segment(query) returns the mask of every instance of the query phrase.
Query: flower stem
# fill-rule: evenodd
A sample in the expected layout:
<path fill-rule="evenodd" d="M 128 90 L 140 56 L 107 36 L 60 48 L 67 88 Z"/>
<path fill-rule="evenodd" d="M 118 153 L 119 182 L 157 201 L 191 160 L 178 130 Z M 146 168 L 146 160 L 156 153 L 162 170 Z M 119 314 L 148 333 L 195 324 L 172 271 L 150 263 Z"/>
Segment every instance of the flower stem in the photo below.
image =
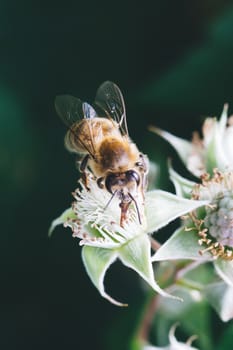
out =
<path fill-rule="evenodd" d="M 153 294 L 150 298 L 144 310 L 144 313 L 140 323 L 138 331 L 136 337 L 139 341 L 141 343 L 143 343 L 148 342 L 150 331 L 151 325 L 153 321 L 154 316 L 157 308 L 158 294 L 154 294 L 153 292 Z"/>
<path fill-rule="evenodd" d="M 202 286 L 199 284 L 189 280 L 183 279 L 178 279 L 180 280 L 176 280 L 176 284 L 184 287 L 189 289 L 196 290 L 200 292 L 202 291 Z"/>
<path fill-rule="evenodd" d="M 141 343 L 148 342 L 151 327 L 158 305 L 158 299 L 161 297 L 157 294 L 152 293 L 154 294 L 150 294 L 149 299 L 143 311 L 143 314 L 141 318 L 138 330 L 136 335 L 136 339 Z M 170 281 L 169 285 L 166 286 L 166 290 L 170 289 L 176 285 L 184 286 L 184 287 L 195 290 L 200 291 L 202 290 L 202 285 L 186 279 L 182 277 L 189 271 L 197 267 L 201 262 L 194 262 L 188 262 L 187 264 L 180 266 L 178 263 L 171 274 L 173 275 L 166 279 Z M 153 250 L 159 249 L 160 245 L 155 239 L 151 238 L 151 245 Z"/>
<path fill-rule="evenodd" d="M 182 268 L 178 269 L 176 273 L 176 277 L 175 275 L 176 280 L 178 280 L 182 278 L 185 274 L 199 266 L 199 265 L 204 262 L 201 262 L 197 260 L 198 261 L 192 261 L 190 262 Z"/>
<path fill-rule="evenodd" d="M 161 246 L 161 245 L 158 241 L 151 237 L 150 236 L 151 244 L 151 248 L 155 251 L 157 251 Z"/>

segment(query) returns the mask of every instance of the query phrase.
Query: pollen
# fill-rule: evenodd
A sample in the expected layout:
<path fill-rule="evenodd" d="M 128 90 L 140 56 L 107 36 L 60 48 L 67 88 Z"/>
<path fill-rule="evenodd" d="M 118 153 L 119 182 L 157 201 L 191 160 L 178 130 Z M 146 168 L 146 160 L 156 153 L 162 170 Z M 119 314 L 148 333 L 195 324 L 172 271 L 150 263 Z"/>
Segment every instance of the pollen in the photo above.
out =
<path fill-rule="evenodd" d="M 123 227 L 119 226 L 120 217 L 119 202 L 118 198 L 113 198 L 106 211 L 106 203 L 108 203 L 111 197 L 109 193 L 100 189 L 94 177 L 88 173 L 88 190 L 80 179 L 79 186 L 73 193 L 74 201 L 72 205 L 72 209 L 76 216 L 76 218 L 68 219 L 64 224 L 65 227 L 70 227 L 73 233 L 73 237 L 81 239 L 80 240 L 79 244 L 104 248 L 118 248 L 142 232 L 142 228 L 139 224 L 134 210 L 130 207 L 128 218 Z"/>
<path fill-rule="evenodd" d="M 214 258 L 221 258 L 225 260 L 233 260 L 233 172 L 222 173 L 215 169 L 212 177 L 205 173 L 202 177 L 202 183 L 195 186 L 191 198 L 200 200 L 207 199 L 212 201 L 206 206 L 204 212 L 201 213 L 197 211 L 189 214 L 189 219 L 187 220 L 189 228 L 197 232 L 198 237 L 197 242 L 203 248 L 198 252 L 202 255 L 208 252 L 212 254 Z M 189 231 L 188 227 L 185 231 Z"/>

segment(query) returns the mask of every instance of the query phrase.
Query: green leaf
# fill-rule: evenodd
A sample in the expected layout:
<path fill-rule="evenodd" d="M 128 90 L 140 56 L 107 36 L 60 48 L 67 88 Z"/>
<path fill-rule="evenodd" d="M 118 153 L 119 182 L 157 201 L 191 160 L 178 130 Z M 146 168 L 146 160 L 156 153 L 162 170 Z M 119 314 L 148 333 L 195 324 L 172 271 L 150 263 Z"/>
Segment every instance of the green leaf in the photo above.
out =
<path fill-rule="evenodd" d="M 65 210 L 59 217 L 52 221 L 51 225 L 49 229 L 48 235 L 50 238 L 55 228 L 59 225 L 64 224 L 67 220 L 72 219 L 76 219 L 76 215 L 73 210 L 72 208 L 69 208 Z"/>
<path fill-rule="evenodd" d="M 102 297 L 106 298 L 108 300 L 112 303 L 118 306 L 125 306 L 127 305 L 117 301 L 111 297 L 105 292 L 104 283 L 104 278 L 107 270 L 110 266 L 116 259 L 118 255 L 116 251 L 108 249 L 88 246 L 84 246 L 82 250 L 82 258 L 86 271 L 90 278 L 93 283 L 100 293 Z"/>
<path fill-rule="evenodd" d="M 169 165 L 169 172 L 170 178 L 174 185 L 176 190 L 176 194 L 179 196 L 186 198 L 190 198 L 191 194 L 191 192 L 195 184 L 196 183 L 189 180 L 188 180 L 181 176 L 174 170 L 170 164 Z"/>
<path fill-rule="evenodd" d="M 198 236 L 196 231 L 186 231 L 184 227 L 182 227 L 175 231 L 175 232 L 157 251 L 152 258 L 152 261 L 171 260 L 175 260 L 179 259 L 186 260 L 184 259 L 199 260 L 211 260 L 211 256 L 207 251 L 203 256 L 199 252 L 201 247 L 198 244 Z"/>
<path fill-rule="evenodd" d="M 155 291 L 163 296 L 168 297 L 177 298 L 170 295 L 160 288 L 156 282 L 154 278 L 154 273 L 151 261 L 151 245 L 149 237 L 145 234 L 142 234 L 133 239 L 119 249 L 119 257 L 123 264 L 128 267 L 132 269 L 138 273 Z"/>
<path fill-rule="evenodd" d="M 228 261 L 218 258 L 214 263 L 214 264 L 216 271 L 221 278 L 229 285 L 233 287 L 233 261 Z"/>
<path fill-rule="evenodd" d="M 226 322 L 233 318 L 233 288 L 227 285 L 223 282 L 218 282 L 210 284 L 202 290 L 203 294 L 206 298 L 207 300 L 216 311 L 219 315 L 222 321 Z"/>
<path fill-rule="evenodd" d="M 172 221 L 181 216 L 187 213 L 192 211 L 197 208 L 210 203 L 206 201 L 189 200 L 164 191 L 154 190 L 146 193 L 145 198 L 145 203 L 147 223 L 147 231 L 151 233 L 165 226 Z"/>

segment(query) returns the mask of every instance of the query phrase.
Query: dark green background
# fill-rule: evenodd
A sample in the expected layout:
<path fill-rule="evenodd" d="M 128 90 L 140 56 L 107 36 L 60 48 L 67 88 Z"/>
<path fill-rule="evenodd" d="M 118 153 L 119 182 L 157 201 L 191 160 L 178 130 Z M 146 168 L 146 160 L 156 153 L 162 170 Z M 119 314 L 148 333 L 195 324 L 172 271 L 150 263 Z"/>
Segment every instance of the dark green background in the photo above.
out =
<path fill-rule="evenodd" d="M 0 349 L 128 349 L 127 342 L 136 322 L 138 308 L 143 300 L 144 294 L 136 275 L 117 264 L 107 278 L 108 289 L 116 297 L 131 304 L 128 309 L 120 309 L 103 300 L 88 279 L 81 261 L 78 240 L 73 239 L 68 229 L 58 228 L 51 239 L 46 236 L 51 221 L 70 205 L 78 174 L 74 166 L 74 158 L 62 147 L 65 129 L 54 111 L 54 99 L 57 94 L 69 93 L 91 102 L 99 85 L 106 80 L 112 80 L 120 86 L 125 97 L 130 134 L 142 150 L 147 153 L 155 160 L 165 163 L 167 155 L 174 154 L 165 143 L 147 131 L 147 124 L 152 123 L 184 137 L 190 138 L 192 130 L 200 128 L 203 115 L 219 115 L 224 102 L 229 102 L 232 111 L 233 96 L 233 1 L 207 0 L 174 1 L 162 0 L 141 2 L 133 1 L 66 1 L 62 2 L 38 1 L 11 1 L 2 0 L 0 4 L 0 140 L 1 220 L 0 252 L 1 266 Z M 166 179 L 161 186 L 167 187 Z"/>

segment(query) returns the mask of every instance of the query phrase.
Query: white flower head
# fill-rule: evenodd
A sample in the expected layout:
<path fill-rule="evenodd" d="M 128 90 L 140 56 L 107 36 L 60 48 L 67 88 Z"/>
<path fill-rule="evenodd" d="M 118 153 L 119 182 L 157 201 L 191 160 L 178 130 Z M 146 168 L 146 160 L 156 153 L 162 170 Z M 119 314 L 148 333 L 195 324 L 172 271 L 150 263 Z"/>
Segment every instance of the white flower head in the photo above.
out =
<path fill-rule="evenodd" d="M 110 193 L 99 188 L 96 181 L 93 177 L 89 176 L 88 188 L 79 180 L 80 187 L 73 193 L 75 200 L 72 206 L 73 211 L 76 215 L 76 219 L 69 220 L 63 225 L 71 227 L 74 237 L 81 238 L 80 245 L 85 245 L 106 248 L 118 248 L 134 237 L 143 233 L 143 230 L 146 224 L 144 219 L 143 225 L 140 224 L 135 209 L 133 205 L 129 208 L 127 220 L 124 223 L 124 227 L 120 227 L 120 214 L 119 199 L 115 197 L 112 197 Z M 140 207 L 141 211 L 144 210 L 144 207 Z"/>
<path fill-rule="evenodd" d="M 192 222 L 191 226 L 194 225 L 193 229 L 198 231 L 199 238 L 198 243 L 205 248 L 199 252 L 202 254 L 208 251 L 212 254 L 214 258 L 221 258 L 225 260 L 233 260 L 233 172 L 229 172 L 221 173 L 215 169 L 212 178 L 208 174 L 202 175 L 202 183 L 194 186 L 192 193 L 192 197 L 198 200 L 208 199 L 210 202 L 206 207 L 205 214 L 198 217 L 197 212 L 194 212 L 189 215 L 189 223 Z"/>
<path fill-rule="evenodd" d="M 232 145 L 233 131 L 233 122 L 232 117 L 227 118 L 228 106 L 229 105 L 225 104 L 219 121 L 215 118 L 206 118 L 203 124 L 202 131 L 202 139 L 197 131 L 193 133 L 193 137 L 191 142 L 188 141 L 173 135 L 167 132 L 154 127 L 149 128 L 154 132 L 166 139 L 176 150 L 182 160 L 189 171 L 198 177 L 207 172 L 211 174 L 214 168 L 217 168 L 222 171 L 233 169 L 233 149 Z"/>
<path fill-rule="evenodd" d="M 214 168 L 212 176 L 205 174 L 201 177 L 202 183 L 196 184 L 183 178 L 170 168 L 170 176 L 175 185 L 177 192 L 187 197 L 188 193 L 193 200 L 200 201 L 206 201 L 205 205 L 190 212 L 183 217 L 183 225 L 174 232 L 173 234 L 155 254 L 152 258 L 153 261 L 176 260 L 183 260 L 190 259 L 202 262 L 212 262 L 219 277 L 228 285 L 233 287 L 233 244 L 232 240 L 233 234 L 233 172 L 220 172 Z"/>
<path fill-rule="evenodd" d="M 154 273 L 151 258 L 151 241 L 149 235 L 184 214 L 206 204 L 206 201 L 188 200 L 166 192 L 158 190 L 150 191 L 145 193 L 145 205 L 139 203 L 138 207 L 143 220 L 139 221 L 137 209 L 133 202 L 129 208 L 128 216 L 124 223 L 123 228 L 120 224 L 121 208 L 119 207 L 120 201 L 116 196 L 112 196 L 106 190 L 99 187 L 94 176 L 88 177 L 88 189 L 80 181 L 80 186 L 73 194 L 75 199 L 71 209 L 67 210 L 51 224 L 50 234 L 55 227 L 61 223 L 71 228 L 73 232 L 73 236 L 79 238 L 82 246 L 82 259 L 87 272 L 92 281 L 103 297 L 118 305 L 123 305 L 106 294 L 103 282 L 107 270 L 114 261 L 118 259 L 126 266 L 137 272 L 155 291 L 164 296 L 171 297 L 170 295 L 160 288 L 154 278 Z"/>

